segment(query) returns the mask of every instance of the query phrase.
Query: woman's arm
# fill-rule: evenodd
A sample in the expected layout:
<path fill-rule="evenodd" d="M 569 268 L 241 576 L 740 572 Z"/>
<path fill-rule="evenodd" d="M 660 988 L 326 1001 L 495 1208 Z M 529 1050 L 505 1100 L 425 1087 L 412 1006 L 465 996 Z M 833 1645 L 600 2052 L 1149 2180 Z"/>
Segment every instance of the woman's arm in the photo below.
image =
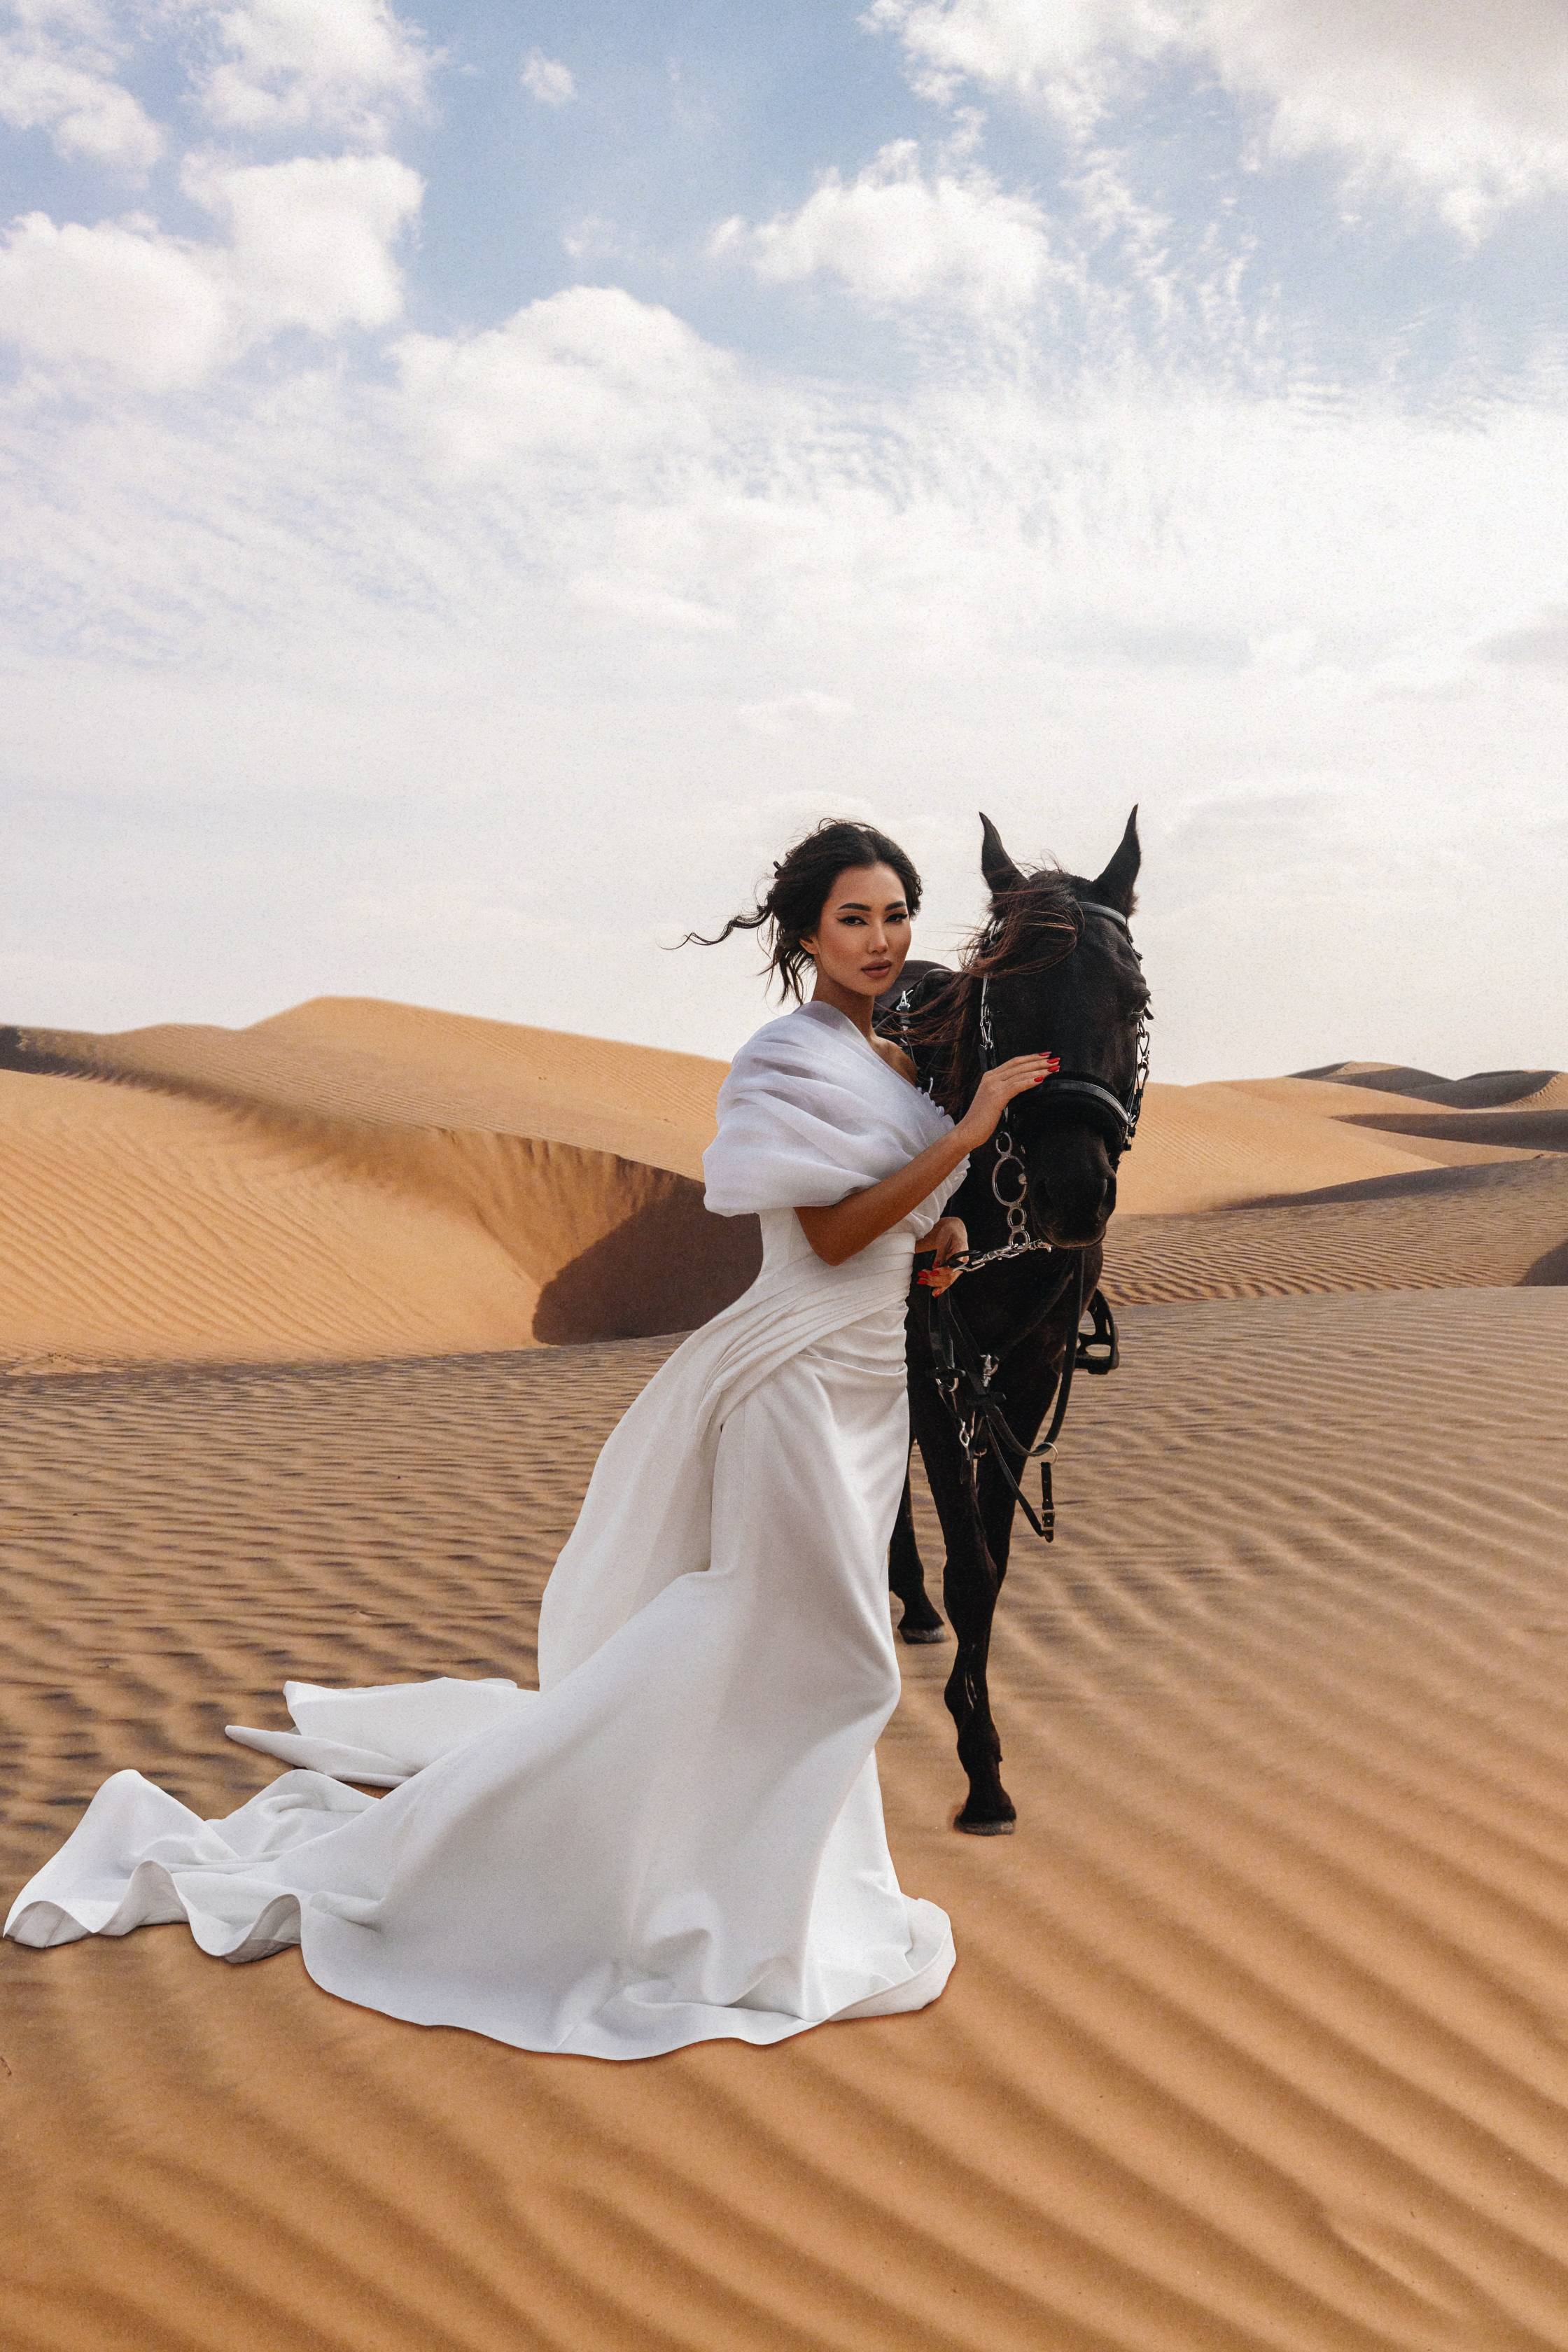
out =
<path fill-rule="evenodd" d="M 1057 1057 L 1047 1053 L 1018 1056 L 984 1074 L 968 1111 L 954 1127 L 893 1174 L 828 1206 L 797 1207 L 795 1213 L 815 1252 L 829 1265 L 842 1264 L 907 1217 L 961 1160 L 992 1135 L 1008 1101 L 1029 1087 L 1041 1081 L 1057 1065 Z"/>

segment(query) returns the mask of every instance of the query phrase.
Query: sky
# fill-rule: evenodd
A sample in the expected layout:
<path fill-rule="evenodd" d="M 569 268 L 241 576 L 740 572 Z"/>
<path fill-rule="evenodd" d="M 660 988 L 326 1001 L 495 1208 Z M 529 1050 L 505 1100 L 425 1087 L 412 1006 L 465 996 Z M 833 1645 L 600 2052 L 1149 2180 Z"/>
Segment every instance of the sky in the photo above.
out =
<path fill-rule="evenodd" d="M 17 0 L 0 7 L 0 770 L 5 821 L 0 1021 L 109 1030 L 170 1019 L 245 1024 L 320 993 L 369 994 L 722 1056 L 773 1013 L 753 940 L 676 949 L 744 906 L 788 844 L 826 814 L 868 817 L 905 844 L 926 880 L 914 951 L 948 957 L 981 914 L 980 810 L 1020 861 L 1097 872 L 1138 803 L 1145 863 L 1137 931 L 1155 998 L 1155 1077 L 1189 1081 L 1375 1057 L 1453 1072 L 1567 1061 L 1568 708 L 1568 5 L 1543 0 L 807 0 L 774 11 L 737 0 L 447 0 L 409 12 L 373 0 Z"/>

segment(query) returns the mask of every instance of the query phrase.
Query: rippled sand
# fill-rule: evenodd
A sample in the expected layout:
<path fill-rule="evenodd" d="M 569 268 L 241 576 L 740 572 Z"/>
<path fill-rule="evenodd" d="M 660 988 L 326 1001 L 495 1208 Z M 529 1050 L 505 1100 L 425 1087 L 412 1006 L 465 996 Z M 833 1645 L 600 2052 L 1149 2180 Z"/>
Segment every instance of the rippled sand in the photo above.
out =
<path fill-rule="evenodd" d="M 353 2010 L 310 1985 L 293 1954 L 231 1970 L 171 1927 L 41 1955 L 0 1948 L 0 2101 L 9 2189 L 0 2207 L 5 2352 L 1506 2352 L 1568 2344 L 1568 1305 L 1563 1160 L 1549 1143 L 1343 1128 L 1417 1164 L 1323 1175 L 1342 1112 L 1291 1110 L 1330 1130 L 1289 1200 L 1245 1107 L 1180 1147 L 1245 1204 L 1126 1216 L 1115 1230 L 1125 1363 L 1075 1397 L 1053 1549 L 1021 1536 L 999 1617 L 993 1676 L 1019 1833 L 983 1842 L 950 1831 L 961 1788 L 940 1693 L 950 1650 L 904 1652 L 905 1700 L 879 1750 L 891 1836 L 904 1884 L 952 1911 L 961 1960 L 942 2001 L 918 2016 L 826 2028 L 768 2052 L 713 2044 L 627 2069 L 534 2056 Z M 279 1682 L 530 1670 L 536 1601 L 604 1434 L 672 1342 L 651 1336 L 572 1345 L 425 1343 L 412 1320 L 380 1356 L 328 1361 L 332 1325 L 285 1363 L 291 1259 L 280 1244 L 267 1286 L 284 1331 L 234 1360 L 60 1371 L 67 1333 L 41 1327 L 0 1385 L 7 1475 L 0 1496 L 0 1877 L 7 1895 L 63 1835 L 104 1773 L 133 1764 L 215 1814 L 265 1783 L 272 1768 L 222 1738 L 224 1720 L 280 1721 Z M 79 1134 L 105 1100 L 245 1122 L 237 1102 L 12 1070 L 5 1087 L 65 1087 Z M 1266 1082 L 1352 1096 L 1357 1116 L 1494 1121 L 1531 1112 L 1353 1089 L 1342 1079 Z M 58 1256 L 86 1223 L 78 1159 L 57 1163 Z M 345 1213 L 339 1270 L 382 1232 Z M 239 1256 L 211 1215 L 212 1282 Z M 200 1290 L 174 1226 L 167 1262 Z"/>

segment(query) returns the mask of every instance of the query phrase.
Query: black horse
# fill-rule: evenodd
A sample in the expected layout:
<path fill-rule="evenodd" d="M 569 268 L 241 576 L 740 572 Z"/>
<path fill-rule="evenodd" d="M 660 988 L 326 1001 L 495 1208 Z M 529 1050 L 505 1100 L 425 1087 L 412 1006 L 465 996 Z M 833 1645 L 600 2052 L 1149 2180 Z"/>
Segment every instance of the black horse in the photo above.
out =
<path fill-rule="evenodd" d="M 905 1045 L 928 1092 L 956 1118 L 968 1105 L 984 1067 L 1028 1051 L 1058 1054 L 1061 1074 L 1013 1102 L 947 1206 L 966 1223 L 972 1259 L 998 1255 L 967 1272 L 949 1293 L 977 1360 L 991 1359 L 990 1395 L 1021 1448 L 1034 1445 L 1077 1342 L 1080 1316 L 1099 1282 L 1105 1230 L 1116 1202 L 1116 1164 L 1135 1124 L 1147 1063 L 1148 992 L 1128 926 L 1141 856 L 1134 808 L 1113 858 L 1093 881 L 1053 869 L 1021 872 L 984 816 L 982 860 L 992 911 L 956 970 L 912 961 L 877 1005 L 878 1029 Z M 998 1775 L 1002 1749 L 990 1709 L 986 1675 L 991 1625 L 1006 1568 L 1017 1496 L 994 1436 L 971 1465 L 952 1404 L 938 1381 L 944 1364 L 943 1304 L 918 1282 L 911 1287 L 908 1328 L 910 1418 L 946 1541 L 942 1592 L 958 1648 L 945 1693 L 970 1792 L 954 1826 L 981 1835 L 1011 1832 L 1017 1815 Z M 901 1636 L 910 1643 L 942 1641 L 946 1629 L 926 1592 L 907 1478 L 889 1552 L 889 1584 L 902 1604 Z"/>

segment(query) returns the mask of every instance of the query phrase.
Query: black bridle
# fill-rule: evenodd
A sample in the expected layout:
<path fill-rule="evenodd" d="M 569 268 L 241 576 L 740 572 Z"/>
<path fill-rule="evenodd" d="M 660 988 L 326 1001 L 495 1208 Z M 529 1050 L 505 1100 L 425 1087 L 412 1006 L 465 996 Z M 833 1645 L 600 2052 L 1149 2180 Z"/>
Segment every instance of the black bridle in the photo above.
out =
<path fill-rule="evenodd" d="M 1045 1435 L 1030 1446 L 1015 1434 L 992 1385 L 997 1360 L 981 1350 L 950 1289 L 933 1296 L 930 1311 L 930 1330 L 937 1386 L 954 1419 L 965 1465 L 970 1507 L 984 1544 L 976 1483 L 979 1459 L 990 1453 L 1036 1533 L 1047 1543 L 1054 1542 L 1055 1512 L 1052 1468 L 1068 1406 L 1075 1369 L 1097 1375 L 1108 1374 L 1120 1365 L 1119 1336 L 1112 1310 L 1099 1287 L 1085 1300 L 1085 1254 L 1076 1255 L 1072 1344 L 1066 1349 L 1052 1416 Z M 1041 1502 L 1037 1515 L 1020 1484 L 1020 1475 L 1033 1460 L 1040 1465 Z M 1086 1310 L 1092 1321 L 1089 1332 L 1080 1328 Z"/>
<path fill-rule="evenodd" d="M 1045 1542 L 1054 1541 L 1055 1519 L 1052 1466 L 1069 1402 L 1074 1370 L 1107 1375 L 1121 1362 L 1114 1313 L 1099 1287 L 1085 1297 L 1085 1255 L 1077 1250 L 1071 1341 L 1066 1349 L 1051 1420 L 1045 1434 L 1030 1446 L 1012 1431 L 993 1385 L 998 1361 L 980 1349 L 953 1297 L 954 1285 L 931 1297 L 929 1322 L 936 1383 L 954 1420 L 965 1462 L 970 1506 L 984 1545 L 976 1483 L 979 1459 L 990 1453 L 1035 1531 Z M 1060 1071 L 1041 1082 L 1052 1090 L 1050 1102 L 1083 1115 L 1099 1130 L 1113 1166 L 1134 1140 L 1151 1064 L 1147 1000 L 1139 1015 L 1134 1076 L 1125 1094 L 1119 1095 L 1088 1072 Z M 997 1260 L 1040 1251 L 1062 1255 L 1031 1230 L 1026 1168 L 1005 1118 L 995 1131 L 992 1188 L 1007 1218 L 1007 1240 L 979 1256 L 963 1251 L 949 1261 L 969 1273 Z M 980 990 L 980 1057 L 982 1071 L 993 1066 L 994 1049 L 986 974 Z M 1079 900 L 1081 911 L 1101 914 L 1120 929 L 1137 956 L 1127 918 L 1101 901 Z M 1021 1487 L 1020 1475 L 1033 1460 L 1040 1464 L 1041 1507 L 1037 1515 Z M 918 982 L 895 1002 L 894 1015 L 909 1013 Z M 1001 1179 L 1008 1167 L 1016 1167 L 1019 1181 L 1016 1192 L 1005 1192 Z M 1092 1328 L 1081 1329 L 1086 1310 Z"/>
<path fill-rule="evenodd" d="M 1081 1109 L 1100 1132 L 1114 1164 L 1132 1143 L 1138 1125 L 1149 1072 L 1150 1055 L 1149 1014 L 1146 1002 L 1140 1014 L 1136 1040 L 1136 1060 L 1133 1079 L 1124 1095 L 1118 1095 L 1090 1075 L 1076 1071 L 1058 1071 L 1043 1081 L 1047 1105 L 1069 1104 Z M 1102 915 L 1121 931 L 1136 959 L 1138 954 L 1126 917 L 1102 901 L 1079 900 L 1080 910 Z M 991 1067 L 987 991 L 988 978 L 982 981 L 982 1068 Z"/>

